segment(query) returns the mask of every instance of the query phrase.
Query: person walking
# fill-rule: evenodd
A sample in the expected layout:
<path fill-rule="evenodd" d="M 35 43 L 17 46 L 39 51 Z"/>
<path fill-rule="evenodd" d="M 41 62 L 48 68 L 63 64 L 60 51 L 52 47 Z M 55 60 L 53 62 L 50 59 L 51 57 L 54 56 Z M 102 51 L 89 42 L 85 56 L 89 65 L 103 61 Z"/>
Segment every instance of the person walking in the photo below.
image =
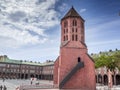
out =
<path fill-rule="evenodd" d="M 32 86 L 32 82 L 31 80 L 31 84 Z"/>
<path fill-rule="evenodd" d="M 4 89 L 3 88 L 2 84 L 0 87 L 0 90 Z"/>
<path fill-rule="evenodd" d="M 3 78 L 3 83 L 5 80 L 5 78 Z"/>
<path fill-rule="evenodd" d="M 3 90 L 7 90 L 7 88 L 4 84 Z"/>

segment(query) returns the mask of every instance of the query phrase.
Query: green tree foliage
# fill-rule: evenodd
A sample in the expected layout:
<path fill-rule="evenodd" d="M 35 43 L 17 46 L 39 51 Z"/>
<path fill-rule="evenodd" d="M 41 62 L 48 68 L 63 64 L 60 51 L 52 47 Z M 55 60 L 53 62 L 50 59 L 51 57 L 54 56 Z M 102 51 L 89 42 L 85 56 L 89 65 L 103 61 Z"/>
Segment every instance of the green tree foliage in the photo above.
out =
<path fill-rule="evenodd" d="M 112 79 L 112 73 L 115 74 L 114 71 L 116 68 L 120 70 L 120 50 L 113 51 L 111 50 L 108 52 L 104 52 L 97 55 L 94 55 L 96 56 L 92 58 L 95 60 L 95 66 L 96 68 L 105 67 L 108 69 L 108 80 L 109 78 L 108 82 L 109 80 L 108 86 L 109 88 L 113 87 L 113 83 L 114 81 Z"/>
<path fill-rule="evenodd" d="M 93 57 L 95 61 L 95 67 L 97 68 L 104 67 L 104 66 L 108 68 L 106 69 L 110 69 L 112 71 L 116 69 L 114 68 L 118 68 L 120 71 L 120 51 L 114 51 L 114 52 L 100 53 L 97 57 Z"/>

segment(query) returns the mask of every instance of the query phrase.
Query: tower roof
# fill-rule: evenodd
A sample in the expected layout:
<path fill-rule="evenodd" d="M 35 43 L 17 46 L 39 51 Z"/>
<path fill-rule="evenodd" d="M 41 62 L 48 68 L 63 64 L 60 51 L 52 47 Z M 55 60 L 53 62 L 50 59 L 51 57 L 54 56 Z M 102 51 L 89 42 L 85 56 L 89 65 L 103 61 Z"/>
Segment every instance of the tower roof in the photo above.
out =
<path fill-rule="evenodd" d="M 72 7 L 66 14 L 62 19 L 62 20 L 69 17 L 76 17 L 81 18 L 84 22 L 84 20 L 77 12 L 74 8 L 73 5 Z"/>

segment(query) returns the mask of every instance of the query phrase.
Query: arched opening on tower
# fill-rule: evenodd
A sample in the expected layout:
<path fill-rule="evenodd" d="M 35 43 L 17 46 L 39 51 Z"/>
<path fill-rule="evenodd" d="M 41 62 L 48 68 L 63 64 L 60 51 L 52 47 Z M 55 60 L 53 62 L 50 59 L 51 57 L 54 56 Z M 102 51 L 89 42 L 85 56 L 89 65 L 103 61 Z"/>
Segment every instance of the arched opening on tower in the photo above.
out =
<path fill-rule="evenodd" d="M 120 85 L 120 75 L 116 75 L 116 85 Z"/>
<path fill-rule="evenodd" d="M 66 20 L 64 23 L 64 27 L 67 27 L 68 26 L 68 22 Z"/>
<path fill-rule="evenodd" d="M 72 22 L 73 26 L 77 26 L 77 21 L 75 20 L 73 20 L 73 24 Z"/>
<path fill-rule="evenodd" d="M 80 56 L 79 58 L 78 56 L 78 62 L 82 61 L 81 60 Z"/>
<path fill-rule="evenodd" d="M 72 41 L 74 41 L 74 35 L 72 35 Z"/>
<path fill-rule="evenodd" d="M 34 75 L 32 74 L 29 76 L 32 78 L 34 78 Z"/>
<path fill-rule="evenodd" d="M 108 85 L 108 76 L 106 75 L 102 76 L 104 77 L 104 85 Z"/>
<path fill-rule="evenodd" d="M 78 36 L 76 34 L 75 36 L 75 40 L 77 41 L 78 40 Z"/>

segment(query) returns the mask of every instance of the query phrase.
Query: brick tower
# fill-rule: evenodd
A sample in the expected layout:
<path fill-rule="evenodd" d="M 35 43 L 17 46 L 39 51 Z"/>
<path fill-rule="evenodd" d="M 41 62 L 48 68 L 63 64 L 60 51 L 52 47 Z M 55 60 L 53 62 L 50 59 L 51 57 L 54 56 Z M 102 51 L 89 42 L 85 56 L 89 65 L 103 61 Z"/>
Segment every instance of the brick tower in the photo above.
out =
<path fill-rule="evenodd" d="M 73 7 L 68 11 L 68 12 L 61 20 L 61 42 L 60 51 L 60 55 L 55 62 L 54 67 L 54 85 L 59 88 L 62 89 L 72 89 L 89 90 L 94 90 L 96 89 L 95 78 L 95 73 L 94 62 L 90 56 L 88 55 L 87 51 L 87 47 L 85 43 L 84 25 L 84 20 L 76 11 Z"/>

